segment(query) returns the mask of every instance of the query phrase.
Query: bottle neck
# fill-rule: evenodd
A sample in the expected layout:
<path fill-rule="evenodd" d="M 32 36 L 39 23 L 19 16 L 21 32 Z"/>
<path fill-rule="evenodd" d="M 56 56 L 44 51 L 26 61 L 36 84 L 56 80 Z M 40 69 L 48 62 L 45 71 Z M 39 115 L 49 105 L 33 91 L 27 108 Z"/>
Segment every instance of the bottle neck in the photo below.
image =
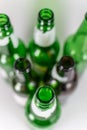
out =
<path fill-rule="evenodd" d="M 45 119 L 50 117 L 52 113 L 56 110 L 57 105 L 57 101 L 55 97 L 54 101 L 49 105 L 50 104 L 41 105 L 43 104 L 39 105 L 41 104 L 38 104 L 38 100 L 37 102 L 35 98 L 36 98 L 35 95 L 32 100 L 31 107 L 32 110 L 34 114 L 42 118 L 46 118 Z M 40 106 L 42 105 L 43 106 L 43 107 Z"/>
<path fill-rule="evenodd" d="M 71 70 L 67 72 L 65 72 L 61 74 L 56 71 L 57 75 L 57 79 L 61 82 L 65 83 L 69 82 L 73 80 L 75 75 L 75 70 Z"/>
<path fill-rule="evenodd" d="M 0 39 L 2 39 L 7 36 L 11 35 L 12 32 L 13 34 L 13 28 L 10 21 L 9 17 L 5 14 L 0 14 Z"/>
<path fill-rule="evenodd" d="M 59 62 L 55 65 L 52 71 L 52 77 L 56 79 L 60 82 L 62 83 L 66 83 L 72 81 L 74 79 L 75 73 L 74 62 L 72 58 L 68 56 L 63 56 Z"/>
<path fill-rule="evenodd" d="M 50 86 L 44 86 L 39 88 L 38 88 L 32 100 L 31 104 L 31 108 L 35 115 L 36 115 L 43 118 L 47 118 L 51 116 L 51 115 L 55 110 L 57 106 L 57 100 L 55 94 L 53 90 Z"/>
<path fill-rule="evenodd" d="M 87 13 L 85 16 L 85 18 L 79 28 L 76 33 L 76 35 L 81 34 L 87 34 L 87 15 L 86 17 Z"/>
<path fill-rule="evenodd" d="M 41 47 L 49 47 L 50 46 L 55 42 L 56 38 L 56 34 L 55 25 L 51 30 L 44 32 L 42 31 L 36 27 L 35 26 L 34 32 L 34 36 L 35 44 L 36 44 Z"/>
<path fill-rule="evenodd" d="M 16 35 L 15 37 L 14 33 L 13 33 L 8 36 L 2 38 L 4 39 L 0 39 L 0 46 L 7 46 L 11 41 L 12 43 L 15 49 L 16 47 L 17 49 L 18 43 L 18 38 L 16 38 Z"/>

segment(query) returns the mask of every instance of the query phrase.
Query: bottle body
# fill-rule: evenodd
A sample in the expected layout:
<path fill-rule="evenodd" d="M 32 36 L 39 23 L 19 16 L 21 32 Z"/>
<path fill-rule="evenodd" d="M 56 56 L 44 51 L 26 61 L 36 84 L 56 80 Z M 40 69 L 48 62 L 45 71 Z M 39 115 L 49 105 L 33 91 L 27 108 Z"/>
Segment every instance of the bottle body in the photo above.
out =
<path fill-rule="evenodd" d="M 38 75 L 43 75 L 41 76 L 45 75 L 46 72 L 51 70 L 54 65 L 56 62 L 56 61 L 58 54 L 59 50 L 59 46 L 57 41 L 54 42 L 53 45 L 52 45 L 49 47 L 44 47 L 44 48 L 39 46 L 34 43 L 34 41 L 32 41 L 29 46 L 29 50 L 31 62 L 34 70 Z"/>
<path fill-rule="evenodd" d="M 38 92 L 41 88 L 44 88 L 42 87 L 40 88 L 36 91 L 36 93 L 33 98 L 32 100 L 28 100 L 28 102 L 26 106 L 26 115 L 30 123 L 32 123 L 34 126 L 42 128 L 51 126 L 52 125 L 59 119 L 61 111 L 60 109 L 60 105 L 56 98 L 54 99 L 53 104 L 52 104 L 48 107 L 47 103 L 44 104 L 42 109 L 42 104 L 38 104 L 37 106 L 36 101 L 36 96 Z M 48 88 L 47 86 L 46 89 L 50 89 L 50 87 Z M 45 93 L 46 95 L 46 92 Z M 47 98 L 47 95 L 46 96 Z M 42 97 L 43 99 L 43 96 Z M 44 99 L 45 101 L 45 98 Z"/>

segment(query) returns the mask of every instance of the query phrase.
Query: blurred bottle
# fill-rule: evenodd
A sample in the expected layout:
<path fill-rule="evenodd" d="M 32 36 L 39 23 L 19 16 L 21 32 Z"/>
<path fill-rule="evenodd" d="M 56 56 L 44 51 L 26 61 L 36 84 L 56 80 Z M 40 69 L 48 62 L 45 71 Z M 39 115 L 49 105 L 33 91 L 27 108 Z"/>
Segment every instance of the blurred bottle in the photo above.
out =
<path fill-rule="evenodd" d="M 52 71 L 52 77 L 47 79 L 46 84 L 50 86 L 54 89 L 57 96 L 58 96 L 59 100 L 63 106 L 64 103 L 65 105 L 65 103 L 70 95 L 75 89 L 77 84 L 77 72 L 74 65 L 75 65 L 74 62 L 74 60 L 69 56 L 63 56 L 60 60 L 55 66 Z"/>
<path fill-rule="evenodd" d="M 14 67 L 15 71 L 14 69 L 14 77 L 12 82 L 13 86 L 14 93 L 14 97 L 19 104 L 24 106 L 26 103 L 28 96 L 33 95 L 36 90 L 37 85 L 36 81 L 33 80 L 31 74 L 31 67 L 30 63 L 27 59 L 23 58 L 20 58 L 16 60 Z"/>
<path fill-rule="evenodd" d="M 81 74 L 84 70 L 87 65 L 87 12 L 85 16 L 85 17 L 82 23 L 79 28 L 75 34 L 70 36 L 66 41 L 64 47 L 64 55 L 71 56 L 74 60 L 77 66 L 78 73 Z"/>
<path fill-rule="evenodd" d="M 9 75 L 11 79 L 13 73 L 12 73 L 14 61 L 20 57 L 25 57 L 26 55 L 26 49 L 23 42 L 19 39 L 15 37 L 12 25 L 11 24 L 9 17 L 5 14 L 0 14 L 0 73 L 5 77 L 3 78 L 8 78 L 8 74 Z"/>
<path fill-rule="evenodd" d="M 26 115 L 29 122 L 34 126 L 42 129 L 43 128 L 45 128 L 52 125 L 53 124 L 59 119 L 61 112 L 61 110 L 60 103 L 59 103 L 53 90 L 51 87 L 44 85 L 46 86 L 41 87 L 40 86 L 31 100 L 28 100 L 26 107 Z"/>
<path fill-rule="evenodd" d="M 39 78 L 43 78 L 47 71 L 51 71 L 52 68 L 56 62 L 57 56 L 58 58 L 59 50 L 59 42 L 57 41 L 55 27 L 54 18 L 54 14 L 52 10 L 48 9 L 44 9 L 40 10 L 40 11 L 38 15 L 38 21 L 36 27 L 35 25 L 34 34 L 34 39 L 29 43 L 28 52 L 30 56 L 30 59 L 33 67 L 32 67 L 34 71 L 34 74 L 33 75 L 37 74 Z"/>
<path fill-rule="evenodd" d="M 53 86 L 53 87 L 57 94 L 58 92 L 59 94 L 59 91 L 60 89 L 62 94 L 66 94 L 71 92 L 76 88 L 77 80 L 77 74 L 74 64 L 74 60 L 69 56 L 63 56 L 53 69 L 52 73 L 52 77 L 53 77 L 52 81 L 50 79 L 49 84 L 49 85 Z M 55 86 L 52 82 L 53 81 L 54 81 L 58 82 L 57 83 Z"/>

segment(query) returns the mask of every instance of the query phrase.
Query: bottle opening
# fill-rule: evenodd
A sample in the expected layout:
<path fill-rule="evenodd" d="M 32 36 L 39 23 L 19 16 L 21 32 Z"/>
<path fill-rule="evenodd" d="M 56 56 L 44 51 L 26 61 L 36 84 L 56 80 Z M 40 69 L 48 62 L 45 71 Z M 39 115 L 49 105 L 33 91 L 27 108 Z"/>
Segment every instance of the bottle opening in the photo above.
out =
<path fill-rule="evenodd" d="M 46 8 L 41 10 L 40 11 L 38 17 L 39 22 L 42 22 L 42 20 L 44 25 L 44 22 L 49 22 L 49 24 L 53 22 L 54 20 L 54 14 L 52 10 Z"/>
<path fill-rule="evenodd" d="M 9 17 L 5 14 L 0 14 L 0 37 L 1 39 L 7 36 L 8 36 L 13 33 L 13 28 L 10 21 Z"/>
<path fill-rule="evenodd" d="M 53 100 L 54 94 L 51 88 L 46 86 L 44 86 L 40 88 L 39 89 L 37 93 L 37 96 L 38 100 L 42 103 L 47 103 L 51 102 L 52 98 Z"/>
<path fill-rule="evenodd" d="M 53 19 L 54 15 L 52 11 L 53 10 L 47 9 L 42 9 L 41 11 L 40 9 L 39 17 L 43 20 L 49 21 L 49 20 Z"/>
<path fill-rule="evenodd" d="M 26 73 L 30 72 L 31 67 L 30 63 L 27 59 L 23 58 L 20 58 L 16 60 L 15 65 L 16 66 L 14 66 L 16 70 L 23 72 L 28 72 Z"/>
<path fill-rule="evenodd" d="M 45 33 L 47 31 L 51 30 L 54 26 L 54 14 L 52 10 L 46 8 L 41 10 L 40 11 L 38 15 L 38 24 L 37 25 L 38 29 L 39 29 Z"/>
<path fill-rule="evenodd" d="M 72 70 L 72 69 L 74 66 L 74 59 L 73 61 L 72 57 L 68 56 L 63 56 L 60 61 L 57 65 L 57 71 L 68 71 Z"/>
<path fill-rule="evenodd" d="M 7 24 L 9 20 L 8 16 L 4 14 L 0 14 L 0 26 L 3 26 Z"/>

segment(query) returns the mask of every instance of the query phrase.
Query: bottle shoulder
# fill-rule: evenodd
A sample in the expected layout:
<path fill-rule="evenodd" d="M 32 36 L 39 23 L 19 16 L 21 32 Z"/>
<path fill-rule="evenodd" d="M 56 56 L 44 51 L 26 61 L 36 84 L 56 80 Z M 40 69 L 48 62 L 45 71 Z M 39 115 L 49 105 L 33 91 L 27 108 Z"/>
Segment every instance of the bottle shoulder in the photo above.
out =
<path fill-rule="evenodd" d="M 59 42 L 56 38 L 55 41 L 52 45 L 51 45 L 47 47 L 42 47 L 36 44 L 34 40 L 32 39 L 29 43 L 28 49 L 29 48 L 32 46 L 36 47 L 34 48 L 39 48 L 43 50 L 43 49 L 48 50 L 51 48 L 56 47 L 54 46 L 59 46 Z"/>
<path fill-rule="evenodd" d="M 29 44 L 29 48 L 28 49 L 31 59 L 35 62 L 39 63 L 43 65 L 48 64 L 48 66 L 51 62 L 52 61 L 56 60 L 57 57 L 59 53 L 59 42 L 57 40 L 53 43 L 54 44 L 49 47 L 41 47 L 35 44 L 34 40 L 32 40 Z"/>

